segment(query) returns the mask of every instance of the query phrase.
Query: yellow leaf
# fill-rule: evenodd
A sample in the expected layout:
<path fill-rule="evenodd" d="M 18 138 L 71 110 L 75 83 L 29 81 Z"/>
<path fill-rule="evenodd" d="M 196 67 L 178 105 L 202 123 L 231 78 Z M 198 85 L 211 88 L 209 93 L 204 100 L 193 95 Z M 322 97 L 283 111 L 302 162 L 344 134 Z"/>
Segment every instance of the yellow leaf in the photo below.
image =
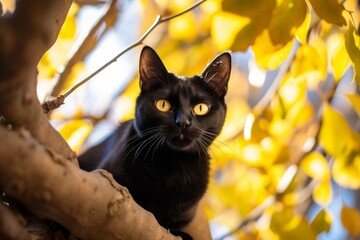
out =
<path fill-rule="evenodd" d="M 253 53 L 254 51 L 256 61 L 258 65 L 265 69 L 272 70 L 278 68 L 281 63 L 286 59 L 290 52 L 294 43 L 294 39 L 286 44 L 284 45 L 273 45 L 270 35 L 269 31 L 265 30 L 262 34 L 259 35 L 252 47 Z"/>
<path fill-rule="evenodd" d="M 359 154 L 356 156 L 344 156 L 336 158 L 332 168 L 332 174 L 335 181 L 341 186 L 353 189 L 359 189 L 360 187 L 360 156 Z"/>
<path fill-rule="evenodd" d="M 16 1 L 17 0 L 0 0 L 0 7 L 2 7 L 2 11 L 4 15 L 7 12 L 13 13 L 15 11 Z"/>
<path fill-rule="evenodd" d="M 72 149 L 76 152 L 78 152 L 83 142 L 90 133 L 91 132 L 93 127 L 92 126 L 89 122 L 82 120 L 71 120 L 63 125 L 59 130 L 59 132 L 62 136 L 68 143 Z"/>
<path fill-rule="evenodd" d="M 270 22 L 273 10 L 276 4 L 276 0 L 251 0 L 253 1 L 245 0 L 224 0 L 222 3 L 223 10 L 240 16 L 246 19 L 249 19 L 248 23 L 243 25 L 237 33 L 234 41 L 231 47 L 232 51 L 245 51 L 249 46 L 253 44 L 257 36 L 267 27 Z M 221 36 L 226 37 L 227 35 Z"/>
<path fill-rule="evenodd" d="M 273 45 L 284 45 L 294 38 L 297 28 L 304 22 L 306 15 L 307 11 L 307 7 L 305 1 L 306 0 L 278 0 L 276 8 L 275 8 L 269 25 L 267 28 L 269 32 L 270 38 Z"/>
<path fill-rule="evenodd" d="M 194 12 L 190 12 L 180 17 L 171 20 L 168 26 L 169 31 L 169 35 L 174 39 L 176 39 L 184 41 L 192 41 L 196 39 L 198 31 L 197 30 L 197 23 L 195 17 Z"/>
<path fill-rule="evenodd" d="M 360 39 L 359 35 L 357 35 L 356 31 L 352 25 L 351 24 L 348 30 L 345 34 L 345 43 L 346 49 L 354 67 L 355 73 L 355 78 L 359 86 L 360 84 Z"/>
<path fill-rule="evenodd" d="M 301 81 L 306 81 L 307 85 L 310 89 L 316 89 L 320 81 L 324 80 L 327 74 L 327 50 L 323 42 L 320 38 L 313 38 L 310 45 L 303 45 L 297 50 L 296 57 L 292 64 L 291 69 L 291 74 L 296 80 Z"/>
<path fill-rule="evenodd" d="M 346 95 L 352 106 L 356 112 L 359 117 L 360 115 L 360 96 L 356 94 L 348 94 Z"/>
<path fill-rule="evenodd" d="M 240 30 L 250 24 L 251 20 L 250 18 L 241 16 L 234 14 L 226 12 L 220 11 L 214 15 L 212 23 L 211 32 L 212 38 L 214 42 L 218 49 L 222 51 L 230 49 L 234 43 L 236 36 Z M 247 45 L 240 48 L 245 51 L 249 44 L 245 44 Z"/>
<path fill-rule="evenodd" d="M 341 221 L 346 230 L 350 233 L 350 235 L 354 238 L 358 237 L 360 234 L 360 215 L 357 209 L 347 206 L 343 206 L 341 210 Z"/>
<path fill-rule="evenodd" d="M 324 105 L 322 128 L 321 128 L 319 138 L 321 144 L 327 153 L 334 157 L 340 156 L 352 134 L 352 132 L 348 124 L 346 119 L 337 111 L 327 104 Z"/>
<path fill-rule="evenodd" d="M 324 182 L 320 182 L 315 188 L 313 194 L 313 198 L 315 202 L 321 206 L 325 207 L 328 206 L 332 199 L 333 195 L 333 193 L 331 183 L 330 181 L 322 181 Z"/>
<path fill-rule="evenodd" d="M 295 36 L 296 34 L 296 37 L 302 45 L 303 44 L 307 44 L 308 34 L 309 29 L 310 27 L 311 15 L 308 8 L 306 15 L 304 22 L 303 20 L 303 22 L 296 31 Z"/>
<path fill-rule="evenodd" d="M 39 77 L 42 79 L 49 79 L 49 80 L 53 78 L 57 72 L 57 68 L 54 64 L 50 57 L 49 51 L 47 51 L 42 57 L 38 65 Z"/>
<path fill-rule="evenodd" d="M 64 23 L 60 31 L 59 35 L 59 39 L 64 40 L 70 40 L 74 39 L 76 32 L 76 15 L 79 10 L 79 6 L 76 4 L 72 4 Z"/>
<path fill-rule="evenodd" d="M 248 144 L 243 148 L 242 155 L 242 159 L 248 164 L 252 166 L 256 166 L 257 167 L 262 166 L 262 165 L 267 163 L 265 160 L 264 162 L 262 150 L 260 146 L 256 144 Z"/>
<path fill-rule="evenodd" d="M 345 40 L 341 34 L 341 39 L 338 45 L 334 50 L 333 54 L 331 58 L 331 63 L 333 71 L 335 81 L 339 81 L 340 79 L 348 68 L 350 64 L 350 59 L 345 46 Z"/>
<path fill-rule="evenodd" d="M 288 210 L 284 210 L 273 213 L 270 224 L 270 228 L 274 233 L 278 235 L 278 239 L 282 239 L 287 240 L 289 239 L 294 240 L 315 240 L 316 238 L 314 233 L 305 219 L 300 216 L 295 214 Z"/>
<path fill-rule="evenodd" d="M 314 179 L 320 180 L 324 181 L 329 179 L 330 177 L 330 171 L 328 163 L 323 155 L 317 152 L 312 152 L 306 156 L 302 161 L 300 165 L 301 169 L 309 176 Z"/>
<path fill-rule="evenodd" d="M 314 218 L 311 223 L 310 226 L 317 235 L 323 232 L 329 232 L 331 227 L 332 222 L 332 218 L 330 214 L 324 209 L 323 209 L 319 211 Z"/>
<path fill-rule="evenodd" d="M 307 10 L 306 4 L 304 0 L 283 0 L 277 1 L 277 5 L 274 11 L 268 27 L 258 36 L 252 48 L 254 52 L 257 63 L 263 68 L 272 70 L 277 68 L 286 58 L 290 52 L 294 41 L 294 36 L 298 27 L 304 22 L 306 16 Z"/>
<path fill-rule="evenodd" d="M 339 26 L 343 26 L 346 25 L 346 21 L 342 15 L 344 8 L 342 4 L 337 0 L 326 0 L 328 1 L 320 0 L 309 0 L 310 3 L 317 15 L 321 18 L 330 23 L 335 24 Z"/>

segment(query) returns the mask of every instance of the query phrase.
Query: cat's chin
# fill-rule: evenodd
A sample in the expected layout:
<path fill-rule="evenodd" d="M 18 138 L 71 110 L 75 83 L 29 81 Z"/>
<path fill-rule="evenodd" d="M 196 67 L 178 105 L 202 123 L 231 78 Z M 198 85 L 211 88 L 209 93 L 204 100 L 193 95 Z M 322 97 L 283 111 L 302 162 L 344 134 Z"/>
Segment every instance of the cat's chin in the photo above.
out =
<path fill-rule="evenodd" d="M 169 147 L 173 149 L 173 150 L 182 151 L 188 151 L 197 147 L 195 146 L 196 142 L 196 141 L 192 139 L 188 138 L 183 134 L 181 134 L 177 136 L 172 138 L 168 143 Z"/>

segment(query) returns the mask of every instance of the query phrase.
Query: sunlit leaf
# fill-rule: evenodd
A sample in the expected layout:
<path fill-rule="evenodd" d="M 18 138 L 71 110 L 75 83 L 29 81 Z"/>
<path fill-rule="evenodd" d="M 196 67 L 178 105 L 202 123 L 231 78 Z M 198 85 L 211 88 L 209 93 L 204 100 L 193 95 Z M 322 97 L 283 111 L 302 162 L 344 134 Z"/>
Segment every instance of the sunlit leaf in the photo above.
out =
<path fill-rule="evenodd" d="M 346 230 L 350 233 L 350 235 L 354 238 L 358 237 L 360 234 L 360 215 L 357 209 L 352 207 L 347 206 L 343 206 L 341 210 L 341 221 Z"/>
<path fill-rule="evenodd" d="M 313 38 L 309 45 L 303 45 L 297 50 L 296 57 L 292 64 L 291 69 L 291 73 L 294 78 L 298 81 L 307 81 L 307 86 L 311 89 L 316 89 L 320 81 L 324 80 L 327 74 L 327 50 L 323 42 L 320 38 Z"/>
<path fill-rule="evenodd" d="M 316 203 L 321 206 L 325 207 L 329 205 L 333 197 L 333 194 L 331 182 L 329 180 L 327 181 L 323 181 L 318 184 L 315 188 L 313 194 L 313 198 Z"/>
<path fill-rule="evenodd" d="M 92 130 L 92 126 L 89 122 L 82 120 L 73 120 L 64 124 L 59 130 L 59 132 L 62 136 L 68 143 L 72 149 L 76 152 L 78 152 L 83 142 L 90 133 Z"/>
<path fill-rule="evenodd" d="M 232 13 L 226 12 L 219 12 L 215 14 L 212 22 L 211 33 L 213 39 L 216 46 L 221 50 L 226 50 L 231 49 L 233 45 L 236 37 L 239 31 L 245 27 L 250 24 L 251 20 L 250 18 L 237 15 Z M 246 50 L 249 45 L 254 42 L 248 43 L 244 42 L 244 46 L 238 46 L 240 50 Z"/>
<path fill-rule="evenodd" d="M 304 22 L 306 15 L 307 11 L 307 7 L 305 1 L 306 0 L 278 0 L 276 7 L 273 12 L 273 14 L 269 26 L 266 28 L 269 32 L 270 38 L 273 45 L 284 45 L 294 38 L 297 28 Z"/>
<path fill-rule="evenodd" d="M 290 52 L 293 44 L 293 40 L 297 29 L 305 20 L 307 8 L 304 0 L 283 0 L 277 2 L 278 4 L 274 10 L 273 15 L 267 28 L 258 37 L 252 47 L 257 63 L 263 68 L 272 70 L 277 68 L 286 58 Z"/>
<path fill-rule="evenodd" d="M 302 161 L 300 165 L 301 169 L 309 176 L 314 179 L 321 180 L 325 181 L 329 179 L 330 175 L 330 171 L 328 163 L 323 155 L 317 152 L 312 152 L 306 156 Z"/>
<path fill-rule="evenodd" d="M 347 50 L 345 46 L 345 41 L 343 37 L 343 35 L 341 35 L 342 40 L 341 38 L 340 42 L 334 51 L 332 56 L 331 57 L 331 63 L 333 71 L 335 81 L 339 81 L 340 79 L 348 68 L 350 64 L 350 59 Z"/>
<path fill-rule="evenodd" d="M 360 96 L 356 94 L 348 94 L 346 95 L 352 106 L 356 112 L 359 117 L 360 117 Z"/>
<path fill-rule="evenodd" d="M 324 148 L 327 153 L 334 157 L 340 156 L 351 135 L 351 130 L 345 118 L 337 111 L 327 104 L 325 103 L 323 113 L 323 121 L 322 126 L 320 132 L 319 139 L 321 144 Z"/>
<path fill-rule="evenodd" d="M 343 5 L 337 0 L 326 0 L 328 1 L 320 0 L 309 0 L 312 6 L 319 17 L 330 23 L 335 24 L 339 26 L 343 26 L 346 25 L 346 21 L 342 15 L 342 13 L 344 9 Z"/>
<path fill-rule="evenodd" d="M 273 45 L 268 30 L 265 30 L 256 40 L 252 47 L 253 53 L 254 51 L 256 61 L 258 65 L 265 69 L 269 70 L 273 70 L 279 67 L 282 62 L 286 59 L 290 52 L 294 42 L 294 40 L 290 41 L 284 45 Z"/>
<path fill-rule="evenodd" d="M 355 73 L 355 78 L 359 86 L 360 84 L 360 39 L 359 35 L 357 35 L 355 30 L 353 26 L 351 25 L 350 25 L 348 30 L 345 34 L 345 45 L 349 56 L 351 60 L 354 67 Z"/>
<path fill-rule="evenodd" d="M 358 28 L 360 25 L 360 9 L 358 6 L 358 1 L 356 0 L 346 0 L 344 3 L 344 5 L 345 9 L 351 13 L 351 17 L 349 18 L 350 24 L 354 24 L 355 28 Z"/>
<path fill-rule="evenodd" d="M 303 20 L 303 22 L 296 31 L 295 35 L 299 42 L 303 44 L 307 44 L 308 35 L 309 27 L 310 27 L 311 15 L 308 8 L 306 15 L 304 22 Z"/>
<path fill-rule="evenodd" d="M 333 219 L 332 218 L 330 214 L 324 209 L 323 209 L 319 211 L 314 218 L 311 223 L 310 226 L 317 235 L 323 232 L 329 232 L 332 224 Z"/>
<path fill-rule="evenodd" d="M 278 239 L 282 240 L 286 240 L 290 239 L 295 240 L 301 240 L 305 239 L 310 240 L 315 240 L 316 238 L 314 233 L 305 219 L 300 216 L 296 215 L 296 214 L 286 210 L 275 212 L 272 216 L 270 224 L 270 228 L 274 233 L 278 235 Z"/>
<path fill-rule="evenodd" d="M 276 4 L 276 0 L 255 0 L 251 1 L 247 0 L 224 0 L 222 4 L 223 10 L 240 16 L 244 19 L 247 19 L 248 22 L 242 25 L 237 34 L 231 47 L 231 50 L 236 51 L 245 51 L 249 46 L 253 44 L 257 36 L 267 27 L 270 22 L 273 10 Z M 227 35 L 222 36 L 226 37 Z"/>
<path fill-rule="evenodd" d="M 13 13 L 15 11 L 16 1 L 17 0 L 0 0 L 0 7 L 2 7 L 3 14 L 5 14 L 7 12 Z"/>
<path fill-rule="evenodd" d="M 193 12 L 191 12 L 179 17 L 171 20 L 168 25 L 169 29 L 169 34 L 172 38 L 184 41 L 193 41 L 197 36 L 198 31 L 197 30 L 197 24 L 195 16 Z"/>
<path fill-rule="evenodd" d="M 76 31 L 76 16 L 79 10 L 79 6 L 76 4 L 72 4 L 69 11 L 67 15 L 64 23 L 60 31 L 59 35 L 59 39 L 64 40 L 71 40 L 75 37 Z"/>
<path fill-rule="evenodd" d="M 336 158 L 332 168 L 332 173 L 335 181 L 341 186 L 353 189 L 359 189 L 360 187 L 360 154 L 354 155 L 355 153 L 352 154 L 343 156 Z"/>
<path fill-rule="evenodd" d="M 49 52 L 46 52 L 42 57 L 38 65 L 39 77 L 43 79 L 50 79 L 54 77 L 57 72 L 57 66 L 54 65 L 50 57 L 50 56 Z"/>
<path fill-rule="evenodd" d="M 260 166 L 265 163 L 263 161 L 262 150 L 260 146 L 256 144 L 248 144 L 243 148 L 242 155 L 242 159 L 248 164 L 252 166 Z"/>

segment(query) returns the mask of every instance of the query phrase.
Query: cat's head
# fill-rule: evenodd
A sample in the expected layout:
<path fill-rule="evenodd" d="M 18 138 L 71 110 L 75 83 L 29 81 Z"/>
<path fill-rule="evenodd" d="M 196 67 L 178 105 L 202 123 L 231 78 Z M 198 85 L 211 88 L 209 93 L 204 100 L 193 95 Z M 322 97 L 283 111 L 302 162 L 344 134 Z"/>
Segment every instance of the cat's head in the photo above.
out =
<path fill-rule="evenodd" d="M 225 52 L 217 56 L 204 70 L 199 76 L 187 77 L 179 77 L 174 74 L 169 73 L 159 57 L 153 49 L 149 47 L 144 47 L 141 53 L 139 68 L 141 92 L 137 100 L 135 126 L 138 133 L 145 138 L 150 138 L 154 147 L 164 144 L 172 149 L 182 151 L 204 151 L 221 131 L 224 122 L 226 111 L 226 106 L 224 100 L 227 91 L 231 68 L 231 53 Z"/>

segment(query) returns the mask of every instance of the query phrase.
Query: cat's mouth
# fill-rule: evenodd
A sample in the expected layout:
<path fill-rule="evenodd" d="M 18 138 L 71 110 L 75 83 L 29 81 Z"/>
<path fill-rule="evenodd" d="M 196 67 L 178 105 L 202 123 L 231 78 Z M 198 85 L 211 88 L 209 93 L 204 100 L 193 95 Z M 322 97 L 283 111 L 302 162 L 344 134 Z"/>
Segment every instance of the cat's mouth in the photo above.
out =
<path fill-rule="evenodd" d="M 176 136 L 172 137 L 169 142 L 169 145 L 173 148 L 177 150 L 187 150 L 193 146 L 195 141 L 194 141 L 193 137 L 191 137 L 183 133 L 181 133 Z"/>

